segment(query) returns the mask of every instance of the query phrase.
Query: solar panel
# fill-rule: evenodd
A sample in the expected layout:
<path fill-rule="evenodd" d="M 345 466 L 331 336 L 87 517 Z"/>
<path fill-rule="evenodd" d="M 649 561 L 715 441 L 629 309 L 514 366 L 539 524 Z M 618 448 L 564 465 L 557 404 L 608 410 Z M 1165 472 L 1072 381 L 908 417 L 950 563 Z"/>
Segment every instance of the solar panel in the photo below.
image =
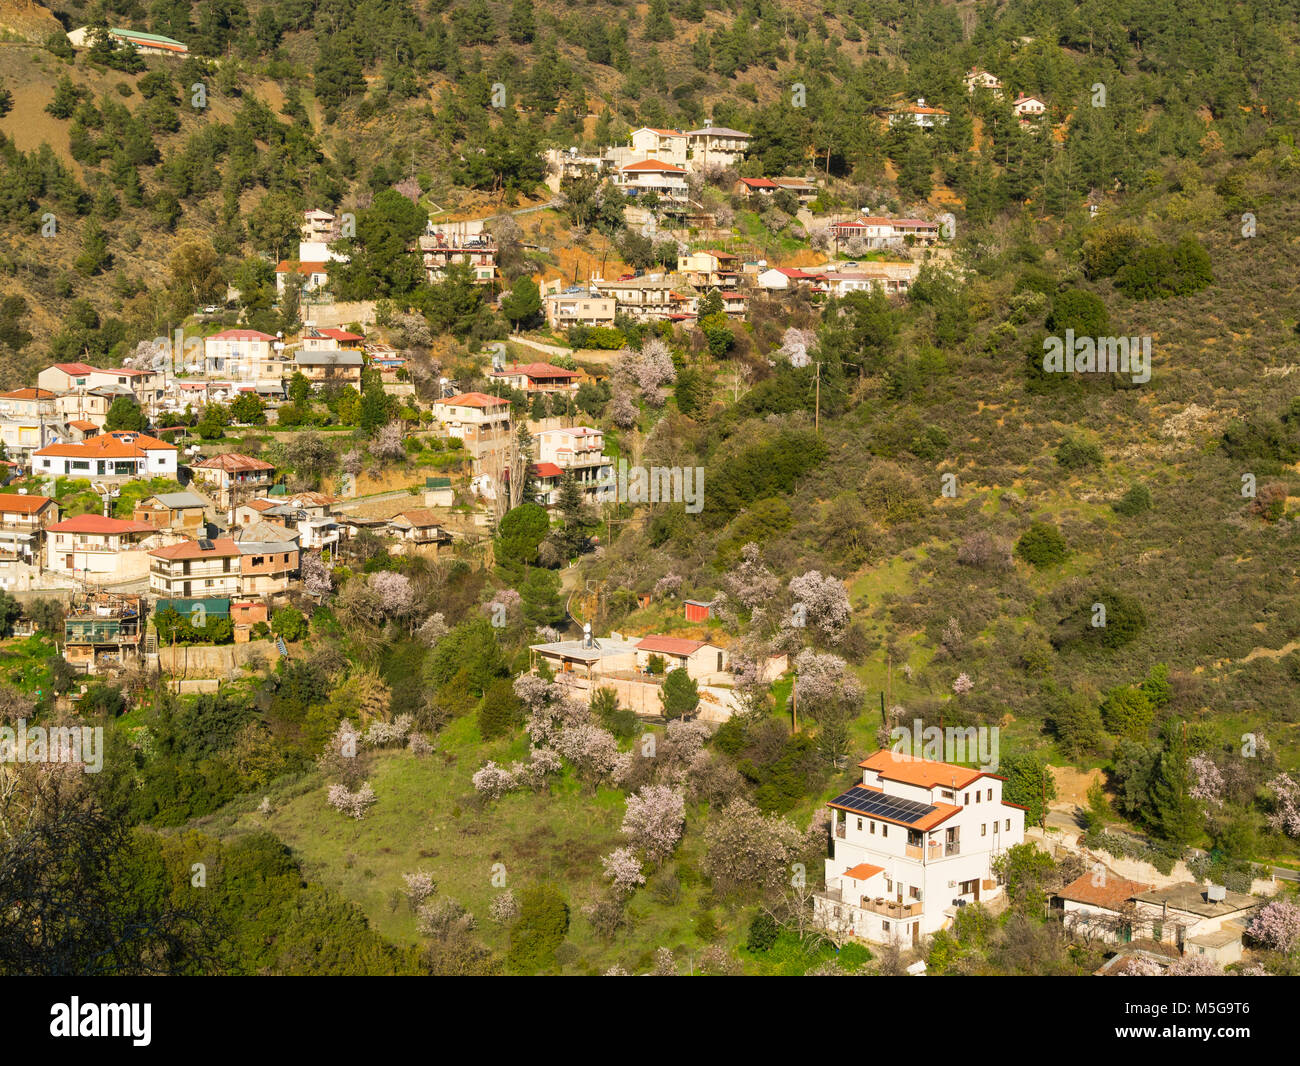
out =
<path fill-rule="evenodd" d="M 912 824 L 938 809 L 934 805 L 878 793 L 859 787 L 854 787 L 832 801 L 833 805 L 867 815 L 885 818 L 907 824 Z"/>
<path fill-rule="evenodd" d="M 200 538 L 198 542 L 201 551 L 210 551 L 215 550 L 215 546 L 212 541 L 206 538 Z"/>

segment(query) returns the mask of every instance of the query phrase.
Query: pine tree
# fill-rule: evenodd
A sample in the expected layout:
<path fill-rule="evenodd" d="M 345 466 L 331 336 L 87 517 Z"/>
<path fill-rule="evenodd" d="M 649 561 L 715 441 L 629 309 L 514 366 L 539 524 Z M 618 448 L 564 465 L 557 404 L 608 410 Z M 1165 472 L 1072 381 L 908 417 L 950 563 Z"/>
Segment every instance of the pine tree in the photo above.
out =
<path fill-rule="evenodd" d="M 514 0 L 507 22 L 507 31 L 510 41 L 517 43 L 530 43 L 535 37 L 535 24 L 532 0 Z"/>
<path fill-rule="evenodd" d="M 645 19 L 644 32 L 644 37 L 646 41 L 661 42 L 672 40 L 674 35 L 667 0 L 651 0 Z"/>
<path fill-rule="evenodd" d="M 1185 846 L 1195 839 L 1201 827 L 1199 803 L 1190 795 L 1191 774 L 1188 764 L 1188 754 L 1181 730 L 1175 727 L 1171 731 L 1164 751 L 1160 756 L 1151 780 L 1149 795 L 1154 826 L 1164 839 L 1179 846 Z"/>

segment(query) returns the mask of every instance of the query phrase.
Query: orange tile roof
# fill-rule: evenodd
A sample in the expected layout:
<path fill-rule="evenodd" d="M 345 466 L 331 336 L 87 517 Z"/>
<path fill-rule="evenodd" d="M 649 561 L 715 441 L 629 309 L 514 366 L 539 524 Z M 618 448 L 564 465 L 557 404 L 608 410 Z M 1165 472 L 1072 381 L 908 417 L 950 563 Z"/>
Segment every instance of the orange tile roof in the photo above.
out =
<path fill-rule="evenodd" d="M 504 405 L 508 405 L 508 401 L 499 397 L 491 396 L 478 392 L 470 392 L 443 399 L 437 402 L 449 406 L 484 407 Z"/>
<path fill-rule="evenodd" d="M 911 756 L 888 749 L 881 749 L 860 763 L 859 767 L 876 772 L 884 779 L 925 788 L 944 787 L 963 788 L 985 776 L 998 777 L 984 771 Z"/>
<path fill-rule="evenodd" d="M 0 512 L 24 514 L 33 514 L 38 512 L 53 501 L 52 498 L 36 495 L 19 495 L 15 493 L 0 493 Z"/>
<path fill-rule="evenodd" d="M 57 395 L 53 392 L 39 388 L 27 387 L 11 391 L 0 393 L 0 399 L 14 399 L 29 400 L 52 399 Z"/>
<path fill-rule="evenodd" d="M 50 368 L 59 370 L 71 376 L 80 376 L 96 372 L 97 369 L 87 364 L 77 362 L 75 363 L 63 363 L 55 364 Z"/>
<path fill-rule="evenodd" d="M 152 550 L 149 554 L 154 557 L 173 560 L 237 556 L 241 554 L 238 545 L 230 538 L 221 538 L 211 542 L 214 548 L 204 551 L 196 540 L 189 540 Z"/>
<path fill-rule="evenodd" d="M 39 456 L 55 456 L 79 458 L 138 458 L 150 451 L 177 451 L 176 446 L 142 433 L 116 431 L 95 436 L 78 443 L 49 445 L 32 453 Z"/>
<path fill-rule="evenodd" d="M 252 329 L 227 329 L 214 334 L 207 338 L 213 340 L 244 340 L 275 341 L 277 337 Z"/>
<path fill-rule="evenodd" d="M 861 863 L 844 871 L 844 875 L 857 880 L 867 880 L 876 875 L 885 871 L 883 867 L 865 863 Z"/>

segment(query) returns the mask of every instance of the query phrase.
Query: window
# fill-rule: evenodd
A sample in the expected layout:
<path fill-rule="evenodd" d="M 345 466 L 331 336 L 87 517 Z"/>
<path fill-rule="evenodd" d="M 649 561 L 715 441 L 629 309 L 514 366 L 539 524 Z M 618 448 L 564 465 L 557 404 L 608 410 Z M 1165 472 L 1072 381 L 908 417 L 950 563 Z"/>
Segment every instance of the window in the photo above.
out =
<path fill-rule="evenodd" d="M 856 827 L 858 831 L 862 831 L 862 819 L 857 817 L 856 822 Z"/>
<path fill-rule="evenodd" d="M 213 587 L 214 583 L 213 579 L 205 579 L 205 587 Z"/>
<path fill-rule="evenodd" d="M 870 833 L 874 836 L 876 829 L 876 824 L 873 820 L 869 822 L 870 828 Z"/>
<path fill-rule="evenodd" d="M 964 794 L 964 805 L 970 805 L 970 793 L 968 792 Z"/>
<path fill-rule="evenodd" d="M 982 837 L 987 835 L 987 824 L 982 822 L 981 827 L 981 835 Z"/>
<path fill-rule="evenodd" d="M 885 823 L 881 823 L 881 837 L 887 837 L 888 825 Z"/>
<path fill-rule="evenodd" d="M 252 566 L 262 566 L 264 561 L 262 557 L 254 557 L 252 561 Z"/>
<path fill-rule="evenodd" d="M 886 893 L 893 893 L 893 884 L 892 879 L 886 878 L 885 884 L 886 886 Z"/>
<path fill-rule="evenodd" d="M 978 804 L 981 802 L 981 797 L 978 789 L 975 794 L 975 803 Z"/>
<path fill-rule="evenodd" d="M 954 800 L 954 792 L 951 790 L 941 790 L 941 798 L 950 802 Z"/>
<path fill-rule="evenodd" d="M 1008 817 L 1005 822 L 1005 829 L 1010 832 L 1011 829 L 1011 821 Z"/>
<path fill-rule="evenodd" d="M 987 797 L 986 795 L 987 800 L 991 802 L 993 799 L 993 789 L 989 788 L 987 791 Z"/>
<path fill-rule="evenodd" d="M 887 934 L 890 930 L 890 926 L 888 921 L 882 921 L 882 931 Z"/>
<path fill-rule="evenodd" d="M 919 886 L 911 886 L 909 889 L 909 895 L 911 899 L 920 901 L 921 897 L 921 892 Z"/>

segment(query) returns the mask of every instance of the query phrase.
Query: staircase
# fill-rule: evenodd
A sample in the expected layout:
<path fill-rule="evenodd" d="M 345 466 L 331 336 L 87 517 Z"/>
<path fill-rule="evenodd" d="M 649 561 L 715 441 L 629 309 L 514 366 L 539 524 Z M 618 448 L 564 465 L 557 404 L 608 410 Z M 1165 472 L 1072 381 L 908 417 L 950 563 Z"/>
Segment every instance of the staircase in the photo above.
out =
<path fill-rule="evenodd" d="M 283 637 L 277 635 L 275 641 L 276 647 L 278 652 L 281 657 L 288 658 L 288 653 L 287 646 Z"/>

